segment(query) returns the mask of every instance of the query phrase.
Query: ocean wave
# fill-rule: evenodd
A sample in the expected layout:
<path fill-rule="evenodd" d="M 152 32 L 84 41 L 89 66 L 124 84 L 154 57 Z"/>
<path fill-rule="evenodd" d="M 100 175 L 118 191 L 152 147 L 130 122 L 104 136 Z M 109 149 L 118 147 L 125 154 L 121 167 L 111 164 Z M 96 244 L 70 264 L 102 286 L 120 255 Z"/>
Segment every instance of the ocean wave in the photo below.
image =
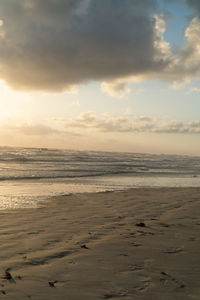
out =
<path fill-rule="evenodd" d="M 112 175 L 148 176 L 161 176 L 165 175 L 170 176 L 200 176 L 200 157 L 179 156 L 167 155 L 161 155 L 125 153 L 120 153 L 89 151 L 55 150 L 43 148 L 42 149 L 12 148 L 0 148 L 0 181 L 11 180 L 33 180 L 48 179 L 73 178 Z"/>

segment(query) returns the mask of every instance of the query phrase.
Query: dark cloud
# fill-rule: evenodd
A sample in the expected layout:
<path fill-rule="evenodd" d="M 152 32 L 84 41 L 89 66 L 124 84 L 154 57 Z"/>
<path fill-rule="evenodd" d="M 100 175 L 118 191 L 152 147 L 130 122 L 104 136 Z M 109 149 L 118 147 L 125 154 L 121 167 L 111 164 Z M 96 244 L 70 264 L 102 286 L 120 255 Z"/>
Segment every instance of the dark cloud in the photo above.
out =
<path fill-rule="evenodd" d="M 0 28 L 0 77 L 16 88 L 23 89 L 64 90 L 72 85 L 92 80 L 107 80 L 125 76 L 141 74 L 161 70 L 168 62 L 162 55 L 157 59 L 159 50 L 155 48 L 155 41 L 159 38 L 155 31 L 155 20 L 153 16 L 156 11 L 156 0 L 150 0 L 146 1 L 136 0 L 53 0 L 0 0 L 0 19 L 4 22 Z"/>
<path fill-rule="evenodd" d="M 199 14 L 200 12 L 200 1 L 198 0 L 185 0 L 185 1 L 188 5 L 189 6 L 194 9 L 198 11 Z"/>
<path fill-rule="evenodd" d="M 163 18 L 156 15 L 157 11 L 157 0 L 39 0 L 0 0 L 0 78 L 16 89 L 46 90 L 59 91 L 69 89 L 74 85 L 94 80 L 98 81 L 111 82 L 110 86 L 104 84 L 104 88 L 111 92 L 122 91 L 126 86 L 124 82 L 115 80 L 139 75 L 146 78 L 158 78 L 169 81 L 188 79 L 189 76 L 200 75 L 199 60 L 199 52 L 196 46 L 196 39 L 200 31 L 200 23 L 196 20 L 192 22 L 187 36 L 189 44 L 178 52 L 173 54 L 169 44 L 164 41 L 163 36 L 165 29 L 165 23 Z M 199 1 L 191 0 L 184 0 L 189 5 L 199 11 L 200 6 Z M 114 79 L 115 85 L 111 84 Z"/>

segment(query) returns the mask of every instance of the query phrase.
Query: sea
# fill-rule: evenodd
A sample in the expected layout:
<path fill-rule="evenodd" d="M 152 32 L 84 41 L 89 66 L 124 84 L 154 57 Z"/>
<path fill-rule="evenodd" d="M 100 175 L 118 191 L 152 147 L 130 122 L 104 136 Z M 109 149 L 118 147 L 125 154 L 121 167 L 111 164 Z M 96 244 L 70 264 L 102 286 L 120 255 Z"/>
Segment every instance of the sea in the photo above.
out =
<path fill-rule="evenodd" d="M 85 151 L 63 150 L 40 148 L 20 148 L 0 147 L 0 210 L 34 208 L 45 204 L 49 198 L 61 195 L 68 195 L 76 193 L 91 193 L 121 190 L 132 188 L 163 187 L 200 187 L 200 157 L 181 156 L 177 155 L 128 153 Z"/>

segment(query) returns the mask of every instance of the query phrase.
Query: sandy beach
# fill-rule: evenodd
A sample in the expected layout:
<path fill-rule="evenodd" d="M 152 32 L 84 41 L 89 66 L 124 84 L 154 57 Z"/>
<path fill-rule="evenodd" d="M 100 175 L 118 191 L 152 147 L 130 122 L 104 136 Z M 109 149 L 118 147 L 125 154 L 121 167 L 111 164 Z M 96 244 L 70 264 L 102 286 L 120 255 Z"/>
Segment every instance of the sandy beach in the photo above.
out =
<path fill-rule="evenodd" d="M 199 254 L 200 248 L 199 230 L 200 226 L 200 188 L 151 188 L 91 194 L 79 194 L 68 196 L 62 196 L 52 199 L 43 206 L 33 209 L 10 210 L 0 212 L 0 299 L 39 299 L 67 300 L 123 299 L 168 300 L 200 299 L 200 258 Z"/>

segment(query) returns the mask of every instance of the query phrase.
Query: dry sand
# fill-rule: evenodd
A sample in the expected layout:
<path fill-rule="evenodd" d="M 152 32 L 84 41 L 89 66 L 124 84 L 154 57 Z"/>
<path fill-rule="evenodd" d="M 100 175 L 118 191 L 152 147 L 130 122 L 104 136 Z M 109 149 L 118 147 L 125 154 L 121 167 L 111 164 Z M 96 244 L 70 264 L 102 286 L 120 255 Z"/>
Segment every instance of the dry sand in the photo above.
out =
<path fill-rule="evenodd" d="M 42 299 L 67 300 L 124 299 L 168 300 L 200 299 L 200 188 L 161 188 L 157 189 L 136 189 L 108 193 L 88 194 L 80 194 L 53 199 L 44 207 L 39 208 L 0 212 L 0 299 Z"/>

